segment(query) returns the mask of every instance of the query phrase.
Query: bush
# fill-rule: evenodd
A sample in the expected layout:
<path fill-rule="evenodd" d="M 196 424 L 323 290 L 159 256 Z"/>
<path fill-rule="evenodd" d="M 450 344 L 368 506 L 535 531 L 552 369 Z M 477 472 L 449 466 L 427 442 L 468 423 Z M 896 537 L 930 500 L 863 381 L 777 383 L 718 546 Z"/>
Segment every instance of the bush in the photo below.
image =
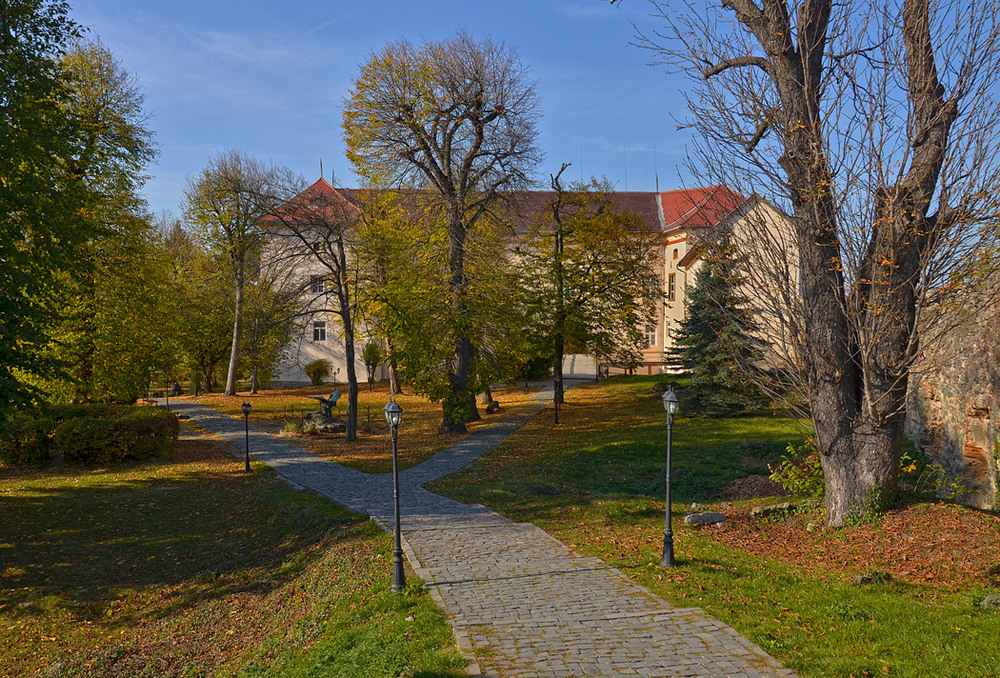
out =
<path fill-rule="evenodd" d="M 0 429 L 0 461 L 6 464 L 41 466 L 45 465 L 49 459 L 50 437 L 53 426 L 52 420 L 45 418 L 38 418 L 23 414 L 14 414 Z"/>
<path fill-rule="evenodd" d="M 115 432 L 115 421 L 110 419 L 99 419 L 83 416 L 65 420 L 57 426 L 53 434 L 53 441 L 56 447 L 62 450 L 67 461 L 78 462 L 91 462 L 106 463 L 121 460 L 125 455 L 125 449 Z"/>
<path fill-rule="evenodd" d="M 309 377 L 312 385 L 321 385 L 324 378 L 329 376 L 331 371 L 331 366 L 329 361 L 325 359 L 317 359 L 305 365 L 303 369 Z"/>
<path fill-rule="evenodd" d="M 773 468 L 770 479 L 789 491 L 794 495 L 804 497 L 823 497 L 825 489 L 824 477 L 819 453 L 812 438 L 807 438 L 801 446 L 790 444 L 786 447 L 786 452 L 777 468 Z"/>
<path fill-rule="evenodd" d="M 140 460 L 151 456 L 168 454 L 179 431 L 179 423 L 174 413 L 156 408 L 121 406 L 106 406 L 110 409 L 84 409 L 89 406 L 72 406 L 61 411 L 65 420 L 57 426 L 53 434 L 53 443 L 64 452 L 66 460 L 81 463 L 110 463 L 128 460 Z M 78 415 L 87 411 L 108 415 L 104 417 L 86 416 L 64 417 L 68 413 Z"/>
<path fill-rule="evenodd" d="M 159 408 L 139 407 L 115 421 L 115 433 L 126 447 L 125 458 L 132 459 L 141 459 L 153 456 L 164 456 L 169 455 L 172 445 L 179 433 L 179 421 L 173 413 Z"/>

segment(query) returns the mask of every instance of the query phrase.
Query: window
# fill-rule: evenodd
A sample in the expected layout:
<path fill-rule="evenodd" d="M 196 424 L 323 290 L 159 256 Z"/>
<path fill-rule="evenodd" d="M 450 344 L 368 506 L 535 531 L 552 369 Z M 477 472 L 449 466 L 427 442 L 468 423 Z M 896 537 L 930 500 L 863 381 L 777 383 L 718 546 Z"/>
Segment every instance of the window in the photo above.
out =
<path fill-rule="evenodd" d="M 673 249 L 672 257 L 673 261 L 678 259 L 679 251 L 676 247 L 675 249 Z"/>
<path fill-rule="evenodd" d="M 647 341 L 649 346 L 655 346 L 656 342 L 657 334 L 655 325 L 647 325 L 645 330 L 646 336 Z"/>
<path fill-rule="evenodd" d="M 676 274 L 668 274 L 667 291 L 667 299 L 671 301 L 675 300 L 675 286 L 676 288 L 675 280 Z"/>
<path fill-rule="evenodd" d="M 323 276 L 317 275 L 313 275 L 310 279 L 310 286 L 312 294 L 321 294 L 325 292 L 325 281 Z"/>
<path fill-rule="evenodd" d="M 665 327 L 665 343 L 669 343 L 672 338 L 672 326 L 671 321 L 667 321 Z"/>
<path fill-rule="evenodd" d="M 326 322 L 322 321 L 313 321 L 313 342 L 326 342 Z"/>
<path fill-rule="evenodd" d="M 647 281 L 647 289 L 646 296 L 650 299 L 657 299 L 662 294 L 659 276 L 651 276 Z"/>

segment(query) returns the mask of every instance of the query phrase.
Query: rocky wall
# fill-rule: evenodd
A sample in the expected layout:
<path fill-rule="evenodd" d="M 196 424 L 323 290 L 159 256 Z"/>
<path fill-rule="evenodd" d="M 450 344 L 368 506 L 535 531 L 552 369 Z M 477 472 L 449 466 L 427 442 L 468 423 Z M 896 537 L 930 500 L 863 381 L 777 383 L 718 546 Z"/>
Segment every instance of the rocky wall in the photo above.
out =
<path fill-rule="evenodd" d="M 906 423 L 906 435 L 925 451 L 932 462 L 939 462 L 973 492 L 958 501 L 982 508 L 994 508 L 998 501 L 998 480 L 1000 449 L 1000 303 L 995 296 L 989 303 L 970 303 L 955 309 L 939 319 L 941 332 L 929 331 L 918 360 L 911 374 Z"/>

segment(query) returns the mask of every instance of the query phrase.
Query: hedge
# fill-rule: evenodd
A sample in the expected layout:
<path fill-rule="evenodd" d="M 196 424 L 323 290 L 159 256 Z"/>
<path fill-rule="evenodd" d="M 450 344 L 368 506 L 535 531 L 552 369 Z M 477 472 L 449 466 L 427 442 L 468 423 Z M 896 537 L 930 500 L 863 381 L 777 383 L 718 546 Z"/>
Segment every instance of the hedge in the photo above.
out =
<path fill-rule="evenodd" d="M 17 415 L 8 421 L 0 432 L 0 461 L 7 464 L 43 465 L 48 461 L 51 449 L 62 450 L 65 460 L 80 463 L 110 463 L 168 454 L 179 431 L 179 419 L 171 412 L 158 408 L 97 404 L 70 405 L 56 409 L 50 418 L 35 418 L 25 415 Z"/>
<path fill-rule="evenodd" d="M 0 431 L 0 462 L 19 465 L 42 466 L 48 462 L 50 444 L 49 435 L 52 430 L 53 424 L 52 420 L 44 418 L 37 418 L 22 414 L 15 414 L 5 422 Z"/>
<path fill-rule="evenodd" d="M 85 417 L 67 419 L 57 426 L 53 434 L 53 444 L 63 451 L 66 459 L 71 461 L 104 463 L 143 459 L 151 456 L 168 454 L 179 431 L 179 422 L 173 413 L 158 408 L 137 407 L 133 408 L 120 408 L 118 417 L 113 419 Z"/>

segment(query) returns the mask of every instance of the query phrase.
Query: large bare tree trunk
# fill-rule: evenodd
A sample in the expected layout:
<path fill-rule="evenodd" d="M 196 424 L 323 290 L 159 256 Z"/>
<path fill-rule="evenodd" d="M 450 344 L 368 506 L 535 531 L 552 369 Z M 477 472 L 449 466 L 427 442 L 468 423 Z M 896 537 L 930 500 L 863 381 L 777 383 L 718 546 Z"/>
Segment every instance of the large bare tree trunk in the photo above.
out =
<path fill-rule="evenodd" d="M 949 100 L 936 69 L 929 0 L 902 0 L 901 17 L 886 16 L 894 7 L 880 8 L 866 18 L 854 15 L 855 7 L 825 0 L 791 3 L 786 0 L 726 0 L 721 6 L 734 14 L 743 36 L 716 33 L 719 25 L 694 13 L 676 24 L 683 49 L 664 51 L 696 67 L 707 81 L 726 74 L 723 84 L 693 106 L 707 137 L 724 148 L 742 147 L 748 160 L 730 165 L 734 175 L 756 171 L 790 201 L 802 292 L 802 332 L 797 354 L 825 473 L 827 522 L 836 527 L 858 512 L 880 508 L 895 492 L 909 370 L 918 349 L 917 311 L 928 286 L 936 282 L 927 272 L 940 257 L 940 234 L 957 219 L 941 177 L 961 99 L 971 91 L 973 51 L 949 53 L 956 45 L 942 45 L 952 75 L 962 70 Z M 873 110 L 893 120 L 906 120 L 902 131 L 880 129 L 872 117 L 857 113 L 873 101 Z M 997 36 L 988 29 L 972 33 L 996 60 Z M 970 170 L 972 174 L 985 156 L 972 146 Z M 879 146 L 894 135 L 906 142 L 902 149 Z M 727 110 L 720 92 L 726 89 L 739 111 Z M 892 110 L 897 92 L 906 98 L 904 113 Z M 775 174 L 768 153 L 775 153 L 783 174 Z M 954 3 L 936 11 L 953 13 L 962 7 Z M 850 156 L 851 146 L 864 145 L 858 156 Z M 957 31 L 950 36 L 964 48 Z M 869 55 L 884 48 L 879 59 Z"/>
<path fill-rule="evenodd" d="M 465 272 L 465 252 L 466 228 L 462 221 L 461 208 L 457 206 L 451 216 L 448 231 L 449 241 L 448 245 L 451 303 L 457 318 L 457 324 L 452 363 L 449 378 L 450 394 L 442 403 L 443 417 L 441 431 L 450 434 L 464 434 L 467 430 L 465 424 L 474 411 L 478 418 L 474 395 L 469 392 L 469 380 L 473 354 L 473 344 L 468 335 L 467 317 L 469 310 L 467 306 L 467 280 Z"/>

